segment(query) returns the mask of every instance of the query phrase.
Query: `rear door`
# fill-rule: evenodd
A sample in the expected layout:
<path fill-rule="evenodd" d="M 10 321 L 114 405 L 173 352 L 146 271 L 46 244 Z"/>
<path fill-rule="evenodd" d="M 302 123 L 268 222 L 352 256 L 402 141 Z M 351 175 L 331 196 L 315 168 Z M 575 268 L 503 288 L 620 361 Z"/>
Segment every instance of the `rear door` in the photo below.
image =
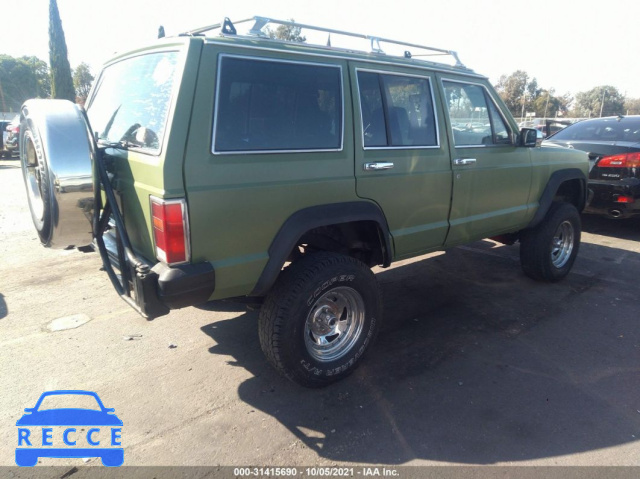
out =
<path fill-rule="evenodd" d="M 531 162 L 529 149 L 517 146 L 513 127 L 501 113 L 490 91 L 481 81 L 447 76 L 441 79 L 443 100 L 448 117 L 448 132 L 452 146 L 451 150 L 453 174 L 453 195 L 450 218 L 450 229 L 445 246 L 452 246 L 510 231 L 526 222 L 531 181 Z"/>
<path fill-rule="evenodd" d="M 449 157 L 449 145 L 444 130 L 440 98 L 434 94 L 435 75 L 429 71 L 404 69 L 387 69 L 378 65 L 350 62 L 350 69 L 355 122 L 355 172 L 358 196 L 376 201 L 384 213 L 394 240 L 395 260 L 440 248 L 447 234 L 451 192 L 451 167 Z"/>

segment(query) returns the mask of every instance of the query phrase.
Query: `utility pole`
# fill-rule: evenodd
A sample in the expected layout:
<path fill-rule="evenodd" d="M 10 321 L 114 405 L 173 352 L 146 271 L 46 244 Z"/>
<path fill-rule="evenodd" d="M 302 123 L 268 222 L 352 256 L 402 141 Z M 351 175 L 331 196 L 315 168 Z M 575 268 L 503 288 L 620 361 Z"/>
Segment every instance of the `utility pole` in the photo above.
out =
<path fill-rule="evenodd" d="M 603 92 L 601 104 L 600 114 L 600 118 L 601 116 L 602 118 L 605 95 L 607 91 L 608 90 L 604 89 Z"/>
<path fill-rule="evenodd" d="M 545 107 L 545 109 L 544 113 L 543 118 L 546 118 L 548 109 L 549 102 L 551 94 L 551 92 L 553 89 L 547 91 L 547 99 Z"/>

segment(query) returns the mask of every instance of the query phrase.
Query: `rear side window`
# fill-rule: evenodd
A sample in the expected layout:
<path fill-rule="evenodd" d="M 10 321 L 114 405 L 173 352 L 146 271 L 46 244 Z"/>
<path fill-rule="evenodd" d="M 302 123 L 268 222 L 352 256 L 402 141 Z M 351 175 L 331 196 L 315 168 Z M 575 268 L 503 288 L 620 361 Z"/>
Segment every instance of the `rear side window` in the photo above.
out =
<path fill-rule="evenodd" d="M 507 125 L 483 86 L 449 81 L 444 81 L 443 83 L 455 145 L 460 146 L 471 146 L 505 144 L 511 144 L 511 139 Z"/>
<path fill-rule="evenodd" d="M 610 141 L 617 141 L 640 142 L 640 119 L 635 118 L 588 120 L 571 125 L 553 135 L 552 139 L 565 140 Z"/>
<path fill-rule="evenodd" d="M 438 145 L 437 138 L 436 120 L 434 114 L 430 81 L 426 78 L 386 74 L 376 72 L 358 71 L 358 84 L 363 125 L 363 147 L 429 147 Z"/>
<path fill-rule="evenodd" d="M 341 70 L 340 66 L 300 63 L 227 56 L 223 55 L 220 60 L 214 127 L 214 153 L 231 152 L 338 150 L 342 148 L 342 93 Z"/>
<path fill-rule="evenodd" d="M 143 55 L 118 62 L 105 68 L 100 77 L 95 93 L 87 111 L 92 127 L 98 134 L 100 140 L 111 143 L 119 142 L 151 152 L 158 151 L 163 140 L 177 71 L 179 52 L 163 52 Z"/>

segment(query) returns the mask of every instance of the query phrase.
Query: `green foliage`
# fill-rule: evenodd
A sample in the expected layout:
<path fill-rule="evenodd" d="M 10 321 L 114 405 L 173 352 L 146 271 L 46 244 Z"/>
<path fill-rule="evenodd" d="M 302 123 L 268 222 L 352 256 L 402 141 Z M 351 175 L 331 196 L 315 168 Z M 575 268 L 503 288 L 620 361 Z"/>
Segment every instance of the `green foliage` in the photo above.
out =
<path fill-rule="evenodd" d="M 576 95 L 574 107 L 572 113 L 573 116 L 582 117 L 588 117 L 611 116 L 625 113 L 624 105 L 625 101 L 624 97 L 615 87 L 608 85 L 604 85 L 593 88 L 586 92 L 581 92 Z"/>
<path fill-rule="evenodd" d="M 83 62 L 74 70 L 73 77 L 73 81 L 75 89 L 77 102 L 83 106 L 89 94 L 94 78 L 88 65 Z"/>
<path fill-rule="evenodd" d="M 497 91 L 515 118 L 520 118 L 525 112 L 534 112 L 536 118 L 563 116 L 569 113 L 569 106 L 574 99 L 567 93 L 561 96 L 554 95 L 554 88 L 546 89 L 540 88 L 535 78 L 529 79 L 529 75 L 521 69 L 509 75 L 502 75 L 495 87 Z"/>
<path fill-rule="evenodd" d="M 554 89 L 548 90 L 541 90 L 540 94 L 533 103 L 533 110 L 538 118 L 550 118 L 566 116 L 569 112 L 569 106 L 573 98 L 568 93 L 561 96 L 554 95 Z"/>
<path fill-rule="evenodd" d="M 630 115 L 640 115 L 640 98 L 626 98 L 624 104 L 625 114 Z"/>
<path fill-rule="evenodd" d="M 35 57 L 30 57 L 24 56 L 19 58 L 15 58 L 7 55 L 0 55 L 0 110 L 7 112 L 15 112 L 19 111 L 21 106 L 27 99 L 34 98 L 46 98 L 50 96 L 51 89 L 48 65 L 43 61 Z"/>
<path fill-rule="evenodd" d="M 53 98 L 70 100 L 75 102 L 76 96 L 71 73 L 71 68 L 68 59 L 67 48 L 63 29 L 56 0 L 50 0 L 49 9 L 49 49 L 51 72 L 51 92 Z"/>
<path fill-rule="evenodd" d="M 514 117 L 521 117 L 523 106 L 523 99 L 524 101 L 526 110 L 526 99 L 523 98 L 526 91 L 529 78 L 527 73 L 521 70 L 519 70 L 509 75 L 502 75 L 495 87 L 498 93 L 509 109 Z"/>
<path fill-rule="evenodd" d="M 279 25 L 275 31 L 271 29 L 267 26 L 267 33 L 270 38 L 288 41 L 304 43 L 306 41 L 306 37 L 301 35 L 301 28 L 292 26 L 283 25 Z M 294 22 L 294 19 L 290 19 L 289 22 Z"/>

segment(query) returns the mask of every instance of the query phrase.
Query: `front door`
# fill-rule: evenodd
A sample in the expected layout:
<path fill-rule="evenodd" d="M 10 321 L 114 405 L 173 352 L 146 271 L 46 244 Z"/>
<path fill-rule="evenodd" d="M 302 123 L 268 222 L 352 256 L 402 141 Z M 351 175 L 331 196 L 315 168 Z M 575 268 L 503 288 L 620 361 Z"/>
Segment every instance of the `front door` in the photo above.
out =
<path fill-rule="evenodd" d="M 450 229 L 445 246 L 452 246 L 510 231 L 522 225 L 526 219 L 531 181 L 531 162 L 529 149 L 517 146 L 516 135 L 512 134 L 513 128 L 501 114 L 487 88 L 482 84 L 462 80 L 442 79 L 445 109 L 448 113 L 453 175 L 453 195 L 450 218 Z"/>

